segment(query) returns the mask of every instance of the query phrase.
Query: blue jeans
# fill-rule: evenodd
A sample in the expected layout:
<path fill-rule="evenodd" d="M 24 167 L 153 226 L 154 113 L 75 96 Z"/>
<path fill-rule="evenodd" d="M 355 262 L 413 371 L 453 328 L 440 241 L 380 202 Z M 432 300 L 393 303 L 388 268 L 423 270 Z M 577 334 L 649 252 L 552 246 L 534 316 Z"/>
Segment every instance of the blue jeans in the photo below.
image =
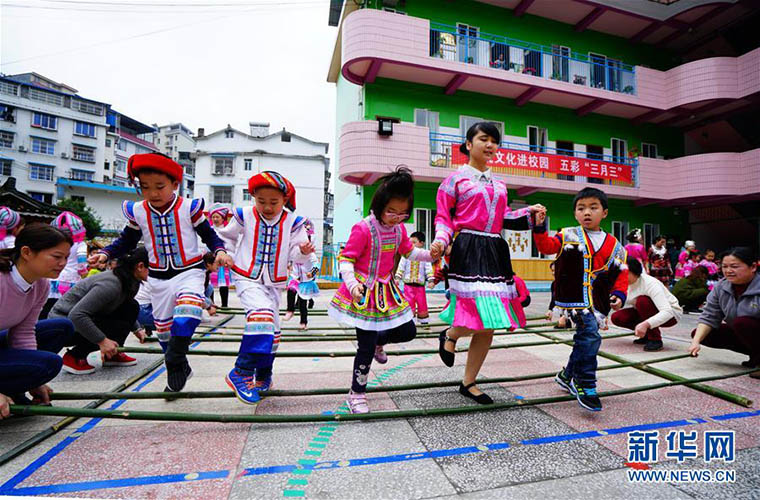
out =
<path fill-rule="evenodd" d="M 596 388 L 597 354 L 601 345 L 601 339 L 598 322 L 593 312 L 583 312 L 575 315 L 576 325 L 576 332 L 573 338 L 574 343 L 573 348 L 565 369 L 566 375 L 573 378 L 576 384 L 585 388 Z"/>
<path fill-rule="evenodd" d="M 67 319 L 48 319 L 38 321 L 35 328 L 36 337 L 38 346 L 38 350 L 14 349 L 8 347 L 7 331 L 0 332 L 0 393 L 17 398 L 29 390 L 40 386 L 52 380 L 61 370 L 62 360 L 57 354 L 64 346 L 73 344 L 74 328 L 72 323 Z"/>

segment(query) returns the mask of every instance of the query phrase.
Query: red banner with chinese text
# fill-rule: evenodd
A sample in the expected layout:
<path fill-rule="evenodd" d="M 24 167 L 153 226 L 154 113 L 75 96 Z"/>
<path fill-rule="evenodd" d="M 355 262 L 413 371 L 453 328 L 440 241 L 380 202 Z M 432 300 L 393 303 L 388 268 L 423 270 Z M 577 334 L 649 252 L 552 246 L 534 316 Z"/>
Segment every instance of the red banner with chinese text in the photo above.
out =
<path fill-rule="evenodd" d="M 527 171 L 589 177 L 610 180 L 632 182 L 632 167 L 628 165 L 612 163 L 599 160 L 560 155 L 500 148 L 494 155 L 488 166 L 498 171 L 505 168 L 520 169 Z M 465 165 L 468 161 L 468 157 L 452 147 L 452 165 Z"/>

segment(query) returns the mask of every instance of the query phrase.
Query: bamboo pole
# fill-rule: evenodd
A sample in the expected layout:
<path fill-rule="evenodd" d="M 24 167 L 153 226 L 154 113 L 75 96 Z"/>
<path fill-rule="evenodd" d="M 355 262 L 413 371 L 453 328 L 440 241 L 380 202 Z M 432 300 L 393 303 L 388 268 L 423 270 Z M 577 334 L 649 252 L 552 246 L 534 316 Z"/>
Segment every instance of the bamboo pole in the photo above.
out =
<path fill-rule="evenodd" d="M 323 351 L 288 351 L 276 353 L 278 358 L 291 357 L 328 357 L 332 358 L 341 357 L 354 357 L 356 353 L 353 351 L 339 351 L 335 352 Z M 571 344 L 573 340 L 546 340 L 548 341 L 528 342 L 506 344 L 492 345 L 490 349 L 501 349 L 517 347 L 524 347 L 538 345 L 549 345 L 557 343 L 562 343 Z M 435 354 L 439 353 L 437 349 L 407 349 L 405 350 L 385 351 L 387 355 L 396 355 L 403 356 L 408 355 Z M 221 356 L 237 356 L 239 352 L 231 351 L 222 351 L 195 349 L 187 353 L 190 355 Z M 161 349 L 146 347 L 120 347 L 118 352 L 132 353 L 155 354 L 163 354 Z M 634 335 L 630 332 L 604 336 L 601 338 L 614 338 Z M 468 349 L 457 349 L 457 352 L 466 352 Z"/>
<path fill-rule="evenodd" d="M 355 334 L 344 334 L 314 333 L 306 332 L 301 335 L 281 335 L 281 342 L 307 342 L 330 341 L 356 341 Z M 192 337 L 192 341 L 205 342 L 240 342 L 243 336 L 243 333 L 227 332 L 213 332 L 207 337 L 200 337 L 196 336 Z M 494 336 L 508 336 L 529 334 L 531 331 L 516 330 L 512 332 L 495 333 Z M 436 333 L 423 333 L 416 334 L 415 339 L 438 339 L 439 335 Z M 553 329 L 551 330 L 535 330 L 538 331 L 548 331 L 561 333 L 573 331 L 570 329 L 565 329 L 557 330 Z M 158 339 L 154 337 L 148 337 L 145 342 L 158 342 Z"/>
<path fill-rule="evenodd" d="M 684 383 L 687 387 L 722 399 L 744 407 L 752 407 L 753 401 L 744 397 L 718 388 L 702 384 L 690 383 Z M 676 374 L 652 367 L 644 365 L 632 367 L 671 381 L 683 381 L 687 379 Z M 625 358 L 600 350 L 597 354 L 602 357 L 620 363 L 628 362 L 629 361 Z M 556 339 L 556 337 L 547 333 L 539 332 L 533 332 L 542 337 L 549 339 Z"/>
<path fill-rule="evenodd" d="M 298 332 L 296 333 L 283 333 L 283 335 L 311 335 L 311 331 L 354 331 L 353 327 L 318 326 L 317 326 L 312 326 L 310 330 L 303 330 L 299 327 L 282 327 L 281 332 Z M 418 325 L 418 330 L 424 330 L 432 328 L 445 327 L 450 327 L 449 323 L 431 323 L 425 326 Z M 223 330 L 228 331 L 227 334 L 238 334 L 236 332 L 245 330 L 245 326 L 235 325 L 223 327 Z M 540 323 L 528 325 L 524 328 L 543 327 L 557 325 L 553 322 Z M 506 329 L 498 329 L 497 331 L 510 331 Z M 203 330 L 198 333 L 210 333 Z M 341 333 L 334 333 L 338 335 Z"/>
<path fill-rule="evenodd" d="M 19 456 L 65 428 L 77 420 L 77 416 L 68 416 L 47 428 L 0 456 L 0 466 L 1 466 Z M 122 393 L 128 388 L 147 376 L 162 365 L 164 361 L 162 357 L 139 373 L 127 379 L 120 384 L 112 388 L 108 393 L 118 395 L 135 394 L 133 393 Z M 87 404 L 83 409 L 94 409 L 114 398 L 92 398 L 97 400 Z M 232 319 L 232 315 L 220 322 L 220 326 Z"/>
<path fill-rule="evenodd" d="M 454 407 L 388 411 L 381 411 L 363 414 L 326 414 L 283 415 L 218 414 L 121 410 L 108 410 L 56 407 L 10 405 L 10 412 L 20 415 L 66 416 L 139 420 L 203 422 L 242 423 L 283 423 L 370 420 L 390 419 L 475 413 L 507 409 L 524 406 L 533 406 L 575 400 L 571 395 L 528 399 L 485 405 L 470 405 Z M 598 393 L 600 397 L 606 397 L 641 392 L 680 385 L 693 384 L 706 381 L 726 379 L 752 373 L 756 369 L 750 369 L 730 374 L 672 381 L 630 388 L 625 388 Z"/>
<path fill-rule="evenodd" d="M 168 395 L 164 392 L 146 392 L 122 394 L 116 393 L 81 392 L 59 393 L 52 393 L 51 400 L 74 400 L 89 399 L 98 397 L 118 399 L 198 399 L 235 397 L 234 392 L 230 390 L 222 391 L 204 391 L 172 393 Z M 375 387 L 368 387 L 367 392 L 374 393 L 395 392 L 433 388 L 439 388 L 456 386 L 460 384 L 461 380 L 410 384 Z M 323 389 L 281 390 L 271 390 L 266 392 L 266 397 L 287 397 L 344 394 L 348 392 L 349 388 L 325 388 Z M 480 385 L 513 382 L 519 382 L 554 377 L 556 372 L 550 372 L 518 376 L 479 379 L 475 382 Z M 666 362 L 689 357 L 690 353 L 682 354 L 638 362 L 633 361 L 625 363 L 607 365 L 599 368 L 599 370 L 612 370 L 642 364 L 647 365 Z"/>

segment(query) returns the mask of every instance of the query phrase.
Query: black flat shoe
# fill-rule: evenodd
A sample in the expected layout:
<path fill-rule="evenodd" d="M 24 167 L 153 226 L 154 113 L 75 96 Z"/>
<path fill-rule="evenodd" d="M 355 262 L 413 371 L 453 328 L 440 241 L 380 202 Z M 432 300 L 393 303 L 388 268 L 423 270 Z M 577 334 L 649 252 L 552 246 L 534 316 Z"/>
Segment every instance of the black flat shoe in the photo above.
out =
<path fill-rule="evenodd" d="M 470 388 L 476 385 L 474 382 L 466 386 L 460 383 L 459 389 L 459 393 L 466 397 L 471 399 L 482 405 L 494 404 L 494 402 L 491 397 L 484 393 L 476 396 L 469 391 L 469 387 Z"/>
<path fill-rule="evenodd" d="M 443 331 L 439 335 L 439 355 L 443 363 L 448 367 L 453 367 L 455 360 L 455 354 L 448 351 L 444 348 L 446 341 L 450 341 L 456 344 L 456 341 L 447 336 L 448 329 Z"/>

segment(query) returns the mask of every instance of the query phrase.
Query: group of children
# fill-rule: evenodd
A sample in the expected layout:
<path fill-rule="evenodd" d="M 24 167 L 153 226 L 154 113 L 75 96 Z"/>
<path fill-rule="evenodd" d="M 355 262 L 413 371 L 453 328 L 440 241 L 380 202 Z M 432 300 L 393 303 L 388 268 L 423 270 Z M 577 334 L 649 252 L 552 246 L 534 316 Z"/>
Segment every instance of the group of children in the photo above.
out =
<path fill-rule="evenodd" d="M 576 326 L 572 355 L 554 380 L 564 389 L 575 395 L 582 407 L 596 411 L 602 408 L 596 392 L 596 356 L 600 345 L 599 324 L 612 309 L 619 309 L 625 301 L 627 287 L 626 250 L 614 237 L 599 228 L 607 213 L 607 196 L 599 189 L 585 188 L 574 197 L 573 210 L 578 224 L 549 237 L 545 223 L 547 210 L 541 204 L 515 210 L 509 208 L 506 185 L 493 176 L 487 164 L 499 148 L 501 138 L 497 127 L 482 121 L 471 127 L 460 149 L 470 160 L 441 183 L 436 202 L 435 237 L 427 251 L 422 233 L 407 234 L 405 224 L 414 206 L 414 182 L 410 171 L 402 167 L 382 179 L 371 202 L 369 215 L 354 225 L 338 260 L 342 284 L 328 305 L 328 314 L 340 323 L 355 327 L 358 345 L 347 402 L 352 414 L 369 412 L 366 390 L 371 363 L 387 363 L 385 344 L 411 341 L 416 335 L 415 312 L 421 326 L 429 320 L 424 288 L 437 280 L 431 264 L 447 253 L 449 301 L 440 318 L 452 326 L 439 335 L 439 354 L 445 366 L 453 366 L 457 339 L 472 335 L 459 393 L 484 405 L 494 401 L 474 384 L 489 350 L 495 329 L 514 329 L 525 325 L 523 286 L 517 287 L 507 244 L 501 236 L 502 229 L 532 230 L 540 253 L 556 255 L 555 305 L 564 315 L 572 316 Z M 280 338 L 280 299 L 291 277 L 298 280 L 297 293 L 304 302 L 319 292 L 314 281 L 319 269 L 307 219 L 295 214 L 295 187 L 279 173 L 268 171 L 252 176 L 247 184 L 255 204 L 230 210 L 214 206 L 210 211 L 213 227 L 204 214 L 204 200 L 180 198 L 176 193 L 183 174 L 182 166 L 160 153 L 132 155 L 127 170 L 144 201 L 122 203 L 127 225 L 115 241 L 89 258 L 90 265 L 125 255 L 143 241 L 149 257 L 149 293 L 156 332 L 164 350 L 168 392 L 181 392 L 192 373 L 187 357 L 192 335 L 202 319 L 206 265 L 218 265 L 217 283 L 222 287 L 233 283 L 245 313 L 245 326 L 237 360 L 225 379 L 241 401 L 254 405 L 272 386 L 272 369 Z M 213 262 L 204 262 L 205 245 L 213 255 Z M 76 230 L 77 220 L 67 219 L 61 222 Z M 80 268 L 83 262 L 79 251 L 73 253 Z M 394 274 L 397 258 L 402 260 Z"/>

